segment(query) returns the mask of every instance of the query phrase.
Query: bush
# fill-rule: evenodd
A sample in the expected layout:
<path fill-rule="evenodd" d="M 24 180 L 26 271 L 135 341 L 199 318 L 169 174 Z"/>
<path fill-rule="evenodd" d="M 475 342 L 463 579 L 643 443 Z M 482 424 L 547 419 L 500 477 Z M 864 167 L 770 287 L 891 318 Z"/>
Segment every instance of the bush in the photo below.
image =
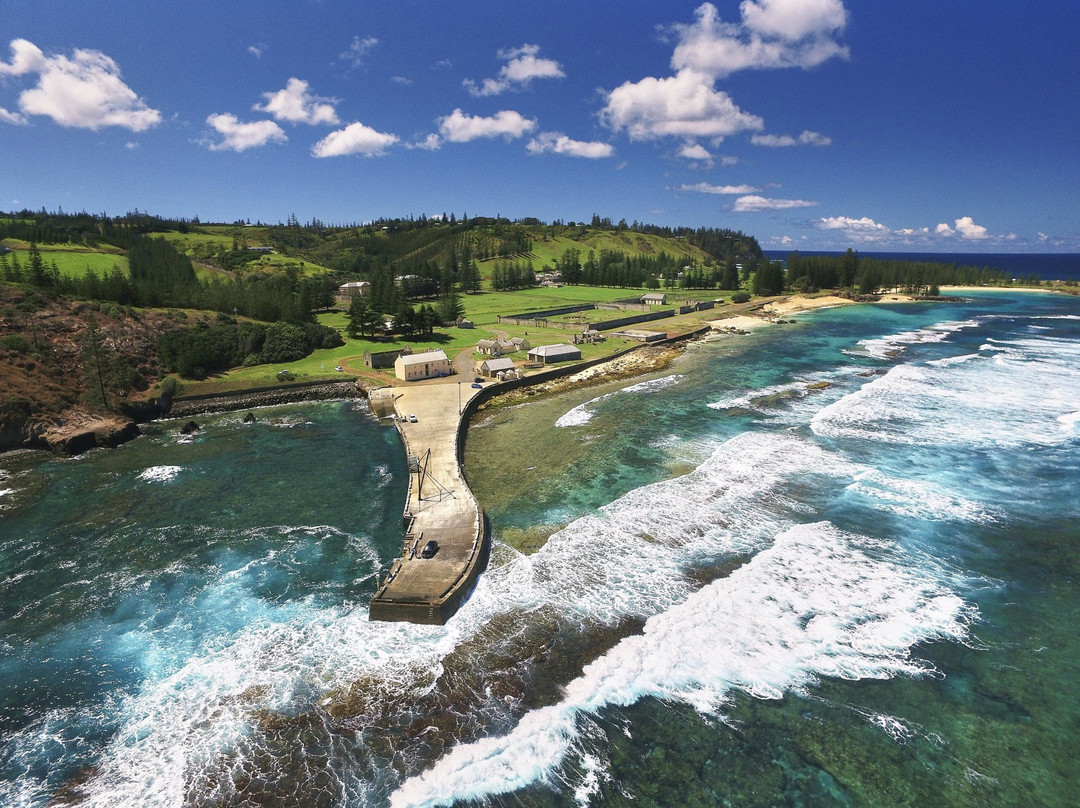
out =
<path fill-rule="evenodd" d="M 25 338 L 20 335 L 14 334 L 7 334 L 0 341 L 0 347 L 3 347 L 4 349 L 20 353 L 27 353 L 30 347 L 29 343 Z"/>
<path fill-rule="evenodd" d="M 746 292 L 735 292 L 731 297 L 731 302 L 736 304 L 748 302 L 751 298 L 750 294 Z"/>
<path fill-rule="evenodd" d="M 183 388 L 176 378 L 171 376 L 163 379 L 160 385 L 161 396 L 170 400 L 176 396 L 181 394 Z"/>

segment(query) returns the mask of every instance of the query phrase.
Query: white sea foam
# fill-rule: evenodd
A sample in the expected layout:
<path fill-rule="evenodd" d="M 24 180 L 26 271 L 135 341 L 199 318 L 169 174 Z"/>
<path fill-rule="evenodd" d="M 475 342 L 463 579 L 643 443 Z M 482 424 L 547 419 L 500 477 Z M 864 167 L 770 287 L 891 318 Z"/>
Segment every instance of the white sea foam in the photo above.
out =
<path fill-rule="evenodd" d="M 850 492 L 868 498 L 871 507 L 905 516 L 936 521 L 962 521 L 977 524 L 989 524 L 999 520 L 1000 514 L 994 509 L 950 491 L 943 487 L 940 482 L 929 483 L 913 479 L 897 478 L 872 469 L 855 474 L 855 480 L 846 488 Z"/>
<path fill-rule="evenodd" d="M 774 545 L 726 578 L 708 585 L 683 602 L 648 620 L 642 634 L 631 636 L 585 667 L 581 676 L 566 687 L 560 703 L 528 712 L 508 735 L 456 746 L 429 770 L 406 781 L 390 798 L 393 807 L 446 805 L 512 791 L 550 776 L 578 738 L 580 716 L 608 707 L 631 704 L 645 696 L 684 702 L 704 712 L 718 712 L 736 689 L 761 699 L 781 698 L 787 692 L 803 692 L 824 676 L 856 679 L 925 674 L 931 669 L 909 653 L 915 644 L 938 639 L 964 641 L 976 612 L 939 580 L 933 569 L 905 558 L 884 547 L 844 533 L 825 522 L 794 527 L 777 536 Z"/>
<path fill-rule="evenodd" d="M 942 342 L 952 334 L 963 329 L 976 328 L 981 325 L 980 320 L 951 321 L 935 324 L 925 328 L 903 332 L 879 338 L 862 340 L 857 344 L 861 350 L 852 353 L 862 353 L 878 359 L 890 359 L 905 351 L 911 345 Z"/>
<path fill-rule="evenodd" d="M 143 481 L 148 482 L 155 482 L 165 483 L 170 482 L 174 479 L 184 470 L 182 466 L 168 465 L 150 467 L 144 470 L 139 474 L 138 478 Z"/>
<path fill-rule="evenodd" d="M 1039 336 L 1021 339 L 988 341 L 981 346 L 979 354 L 957 363 L 928 363 L 921 365 L 900 365 L 818 412 L 811 421 L 812 430 L 821 436 L 858 438 L 882 442 L 934 445 L 1009 446 L 1056 443 L 1062 440 L 1061 418 L 1075 411 L 1080 395 L 1080 344 L 1070 340 Z"/>
<path fill-rule="evenodd" d="M 1058 416 L 1058 420 L 1061 425 L 1062 431 L 1068 434 L 1074 434 L 1077 430 L 1077 425 L 1080 424 L 1080 411 L 1069 413 Z"/>
<path fill-rule="evenodd" d="M 719 410 L 734 409 L 759 411 L 763 412 L 769 410 L 771 402 L 794 400 L 799 400 L 816 391 L 819 385 L 826 388 L 836 382 L 851 377 L 850 371 L 846 369 L 842 371 L 826 373 L 747 391 L 707 404 L 709 408 Z"/>
<path fill-rule="evenodd" d="M 639 382 L 619 390 L 601 395 L 571 409 L 554 422 L 556 427 L 566 427 L 581 426 L 590 422 L 595 413 L 596 405 L 614 396 L 629 393 L 652 393 L 677 384 L 685 378 L 682 374 L 675 374 L 668 376 Z"/>

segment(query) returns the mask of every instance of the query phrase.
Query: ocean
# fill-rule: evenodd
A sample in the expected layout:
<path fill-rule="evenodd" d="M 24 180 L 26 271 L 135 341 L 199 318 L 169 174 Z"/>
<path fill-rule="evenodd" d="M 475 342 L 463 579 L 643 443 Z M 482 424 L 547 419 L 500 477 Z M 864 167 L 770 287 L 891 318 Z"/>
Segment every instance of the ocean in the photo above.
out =
<path fill-rule="evenodd" d="M 63 459 L 34 454 L 0 455 L 0 804 L 6 806 L 459 806 L 1075 805 L 1080 749 L 1080 594 L 1080 298 L 988 291 L 947 302 L 852 306 L 798 315 L 795 322 L 694 343 L 665 371 L 480 412 L 467 435 L 466 471 L 494 531 L 492 559 L 467 604 L 443 627 L 367 622 L 367 602 L 398 549 L 408 472 L 397 436 L 356 401 L 309 404 L 206 417 L 193 437 L 164 420 L 124 447 Z"/>

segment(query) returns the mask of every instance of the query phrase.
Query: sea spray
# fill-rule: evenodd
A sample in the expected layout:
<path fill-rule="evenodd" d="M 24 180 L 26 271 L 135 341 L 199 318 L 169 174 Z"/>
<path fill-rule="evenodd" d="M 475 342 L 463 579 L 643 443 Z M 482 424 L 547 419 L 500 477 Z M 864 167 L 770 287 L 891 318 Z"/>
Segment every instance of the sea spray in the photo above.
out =
<path fill-rule="evenodd" d="M 912 563 L 881 543 L 842 533 L 825 522 L 794 527 L 777 537 L 775 544 L 724 580 L 713 583 L 646 623 L 643 633 L 627 639 L 584 669 L 583 676 L 568 685 L 565 698 L 558 704 L 526 714 L 511 734 L 456 747 L 428 772 L 406 781 L 390 800 L 395 808 L 445 805 L 511 791 L 549 777 L 576 741 L 578 716 L 612 706 L 630 704 L 646 696 L 681 701 L 707 712 L 718 711 L 736 688 L 758 698 L 775 699 L 790 691 L 800 692 L 824 676 L 852 679 L 926 675 L 933 667 L 910 654 L 913 645 L 935 639 L 965 641 L 977 611 L 952 592 L 932 567 Z"/>

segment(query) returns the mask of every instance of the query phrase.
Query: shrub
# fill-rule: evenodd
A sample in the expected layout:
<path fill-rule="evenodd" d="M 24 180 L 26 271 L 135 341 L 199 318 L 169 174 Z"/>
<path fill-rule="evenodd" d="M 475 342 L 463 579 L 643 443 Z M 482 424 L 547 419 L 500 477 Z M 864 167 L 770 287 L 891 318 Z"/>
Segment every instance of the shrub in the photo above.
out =
<path fill-rule="evenodd" d="M 736 304 L 748 302 L 751 298 L 750 294 L 746 292 L 735 292 L 731 297 L 731 302 Z"/>
<path fill-rule="evenodd" d="M 28 352 L 30 347 L 29 343 L 25 338 L 20 335 L 14 334 L 9 334 L 0 338 L 0 346 L 7 350 L 22 353 Z"/>

